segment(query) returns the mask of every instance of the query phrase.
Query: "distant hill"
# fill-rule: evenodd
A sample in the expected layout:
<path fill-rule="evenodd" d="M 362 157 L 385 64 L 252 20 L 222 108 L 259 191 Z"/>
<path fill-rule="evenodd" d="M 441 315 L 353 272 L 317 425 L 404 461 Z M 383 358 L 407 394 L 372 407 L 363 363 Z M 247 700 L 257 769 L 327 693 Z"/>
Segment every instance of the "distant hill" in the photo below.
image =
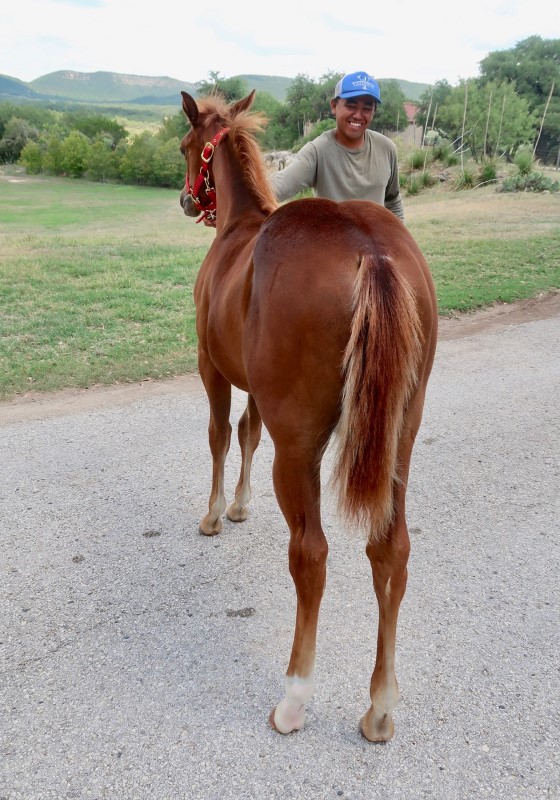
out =
<path fill-rule="evenodd" d="M 105 72 L 86 73 L 74 71 L 58 71 L 40 77 L 27 84 L 37 93 L 69 99 L 96 102 L 130 102 L 146 96 L 155 97 L 178 95 L 181 90 L 195 90 L 195 85 L 167 77 L 154 77 Z"/>
<path fill-rule="evenodd" d="M 276 99 L 281 102 L 285 101 L 287 92 L 294 79 L 285 77 L 261 75 L 244 74 L 233 76 L 244 81 L 249 90 L 255 89 L 258 92 L 266 92 Z"/>
<path fill-rule="evenodd" d="M 31 89 L 29 85 L 15 78 L 4 75 L 0 75 L 0 97 L 8 97 L 15 98 L 20 97 L 31 98 L 40 98 L 39 94 Z"/>
<path fill-rule="evenodd" d="M 65 70 L 47 74 L 27 83 L 12 77 L 0 75 L 0 99 L 40 101 L 47 102 L 74 102 L 90 104 L 121 103 L 143 106 L 180 106 L 180 90 L 185 90 L 196 96 L 197 84 L 164 76 L 157 77 L 133 75 L 101 71 L 90 73 Z M 285 102 L 286 94 L 294 79 L 280 76 L 244 74 L 232 77 L 242 79 L 249 89 L 267 93 L 281 102 Z M 398 80 L 407 100 L 416 101 L 430 85 Z"/>
<path fill-rule="evenodd" d="M 411 82 L 397 79 L 399 85 L 407 100 L 417 102 L 425 91 L 431 88 L 431 84 Z M 387 79 L 378 79 L 382 90 L 383 84 Z"/>

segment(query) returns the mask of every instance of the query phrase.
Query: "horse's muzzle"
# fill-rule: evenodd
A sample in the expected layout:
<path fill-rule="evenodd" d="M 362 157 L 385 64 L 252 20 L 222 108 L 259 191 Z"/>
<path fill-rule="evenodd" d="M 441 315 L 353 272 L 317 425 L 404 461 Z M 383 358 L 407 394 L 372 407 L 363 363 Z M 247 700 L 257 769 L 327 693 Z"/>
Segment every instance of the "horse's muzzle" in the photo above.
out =
<path fill-rule="evenodd" d="M 197 216 L 200 212 L 196 207 L 194 202 L 191 196 L 187 191 L 182 191 L 180 197 L 180 204 L 186 216 L 193 217 Z"/>

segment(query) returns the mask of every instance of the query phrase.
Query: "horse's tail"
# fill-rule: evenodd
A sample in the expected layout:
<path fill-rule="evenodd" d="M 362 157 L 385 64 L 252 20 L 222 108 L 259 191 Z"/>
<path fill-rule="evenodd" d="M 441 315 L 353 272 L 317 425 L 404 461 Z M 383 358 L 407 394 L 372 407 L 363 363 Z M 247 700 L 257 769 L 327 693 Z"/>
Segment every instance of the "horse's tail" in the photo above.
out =
<path fill-rule="evenodd" d="M 408 284 L 396 270 L 389 256 L 364 255 L 361 259 L 354 288 L 352 325 L 343 361 L 344 379 L 341 415 L 338 427 L 338 451 L 332 479 L 338 488 L 339 510 L 350 519 L 367 530 L 370 542 L 385 535 L 394 513 L 394 485 L 397 480 L 397 449 L 407 403 L 416 384 L 421 345 L 420 321 L 414 297 Z"/>

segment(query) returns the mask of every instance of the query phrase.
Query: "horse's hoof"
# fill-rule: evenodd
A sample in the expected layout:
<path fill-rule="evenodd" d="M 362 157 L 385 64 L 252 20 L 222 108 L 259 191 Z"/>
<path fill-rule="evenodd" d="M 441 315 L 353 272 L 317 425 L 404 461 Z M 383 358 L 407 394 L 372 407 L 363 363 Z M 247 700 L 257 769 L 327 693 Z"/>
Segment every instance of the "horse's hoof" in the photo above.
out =
<path fill-rule="evenodd" d="M 199 525 L 199 534 L 206 536 L 214 536 L 220 533 L 222 528 L 222 523 L 220 519 L 219 519 L 212 524 L 202 519 Z"/>
<path fill-rule="evenodd" d="M 226 512 L 227 517 L 230 521 L 235 522 L 241 522 L 246 520 L 249 515 L 249 511 L 247 507 L 240 507 L 237 503 L 233 502 L 228 508 Z"/>
<path fill-rule="evenodd" d="M 371 707 L 361 719 L 359 727 L 361 735 L 368 741 L 374 743 L 383 743 L 388 741 L 394 736 L 394 724 L 392 715 L 386 714 L 380 717 L 375 715 Z"/>
<path fill-rule="evenodd" d="M 279 733 L 280 733 L 275 723 L 274 717 L 276 708 L 273 708 L 268 717 L 268 721 L 273 730 Z"/>
<path fill-rule="evenodd" d="M 199 526 L 199 534 L 203 535 L 204 536 L 211 537 L 216 535 L 220 533 L 220 530 L 215 530 L 207 531 L 202 528 L 202 526 Z"/>
<path fill-rule="evenodd" d="M 282 713 L 282 702 L 270 712 L 268 719 L 270 725 L 275 731 L 283 735 L 287 735 L 296 731 L 301 730 L 304 726 L 306 715 L 304 705 L 295 711 L 291 710 L 291 713 L 284 714 L 284 720 L 277 723 L 276 718 L 276 714 L 279 709 Z"/>
<path fill-rule="evenodd" d="M 281 735 L 286 736 L 295 731 L 300 729 L 298 728 L 294 728 L 288 731 L 283 731 L 278 728 L 275 722 L 275 716 L 276 708 L 273 708 L 268 717 L 268 721 L 273 730 Z"/>

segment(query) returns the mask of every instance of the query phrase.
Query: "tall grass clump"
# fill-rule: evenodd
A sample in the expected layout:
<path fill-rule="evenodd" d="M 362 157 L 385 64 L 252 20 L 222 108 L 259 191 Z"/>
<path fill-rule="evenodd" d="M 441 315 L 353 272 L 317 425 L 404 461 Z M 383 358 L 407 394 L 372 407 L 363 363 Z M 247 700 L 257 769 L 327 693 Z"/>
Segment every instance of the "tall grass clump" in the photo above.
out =
<path fill-rule="evenodd" d="M 534 161 L 532 153 L 526 150 L 518 150 L 514 157 L 513 161 L 520 175 L 529 175 L 533 170 Z"/>

